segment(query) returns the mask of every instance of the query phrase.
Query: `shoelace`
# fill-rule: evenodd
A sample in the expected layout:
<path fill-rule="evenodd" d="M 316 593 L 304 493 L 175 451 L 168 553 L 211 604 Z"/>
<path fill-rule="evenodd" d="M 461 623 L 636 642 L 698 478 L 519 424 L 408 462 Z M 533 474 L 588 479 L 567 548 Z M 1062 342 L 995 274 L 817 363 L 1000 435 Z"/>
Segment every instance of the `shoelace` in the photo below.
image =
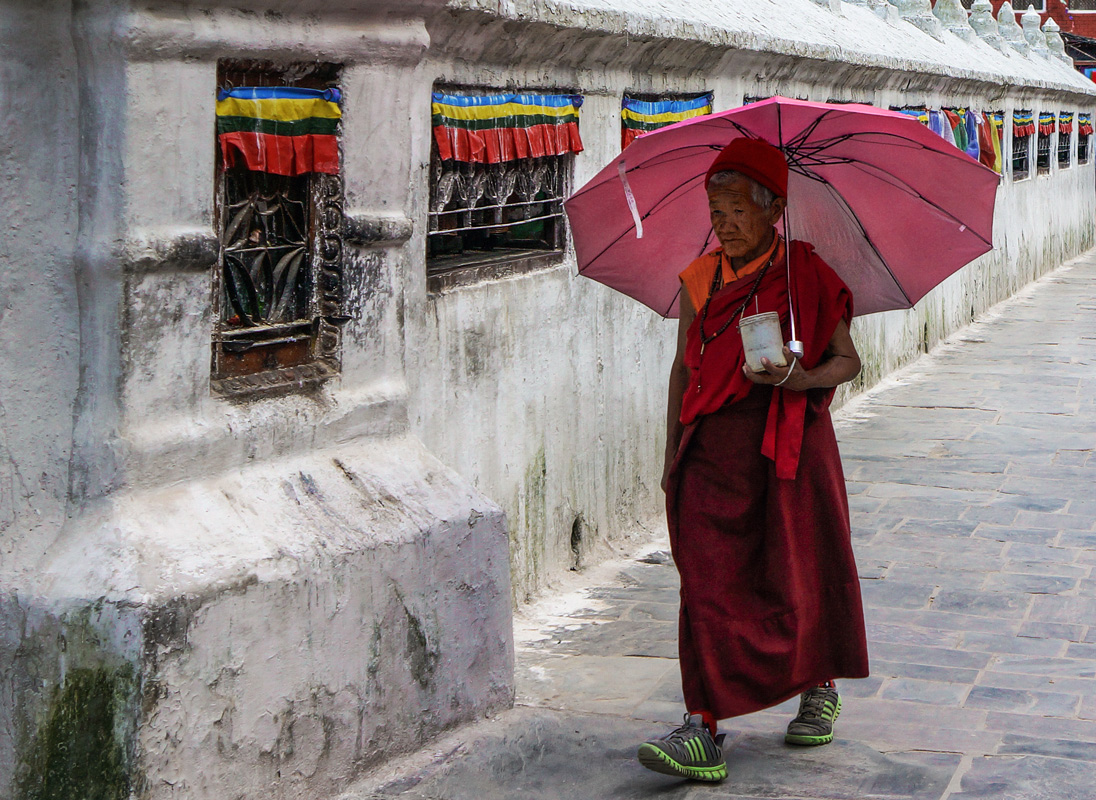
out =
<path fill-rule="evenodd" d="M 810 693 L 802 699 L 799 716 L 813 718 L 822 718 L 825 708 L 826 696 L 820 693 Z"/>

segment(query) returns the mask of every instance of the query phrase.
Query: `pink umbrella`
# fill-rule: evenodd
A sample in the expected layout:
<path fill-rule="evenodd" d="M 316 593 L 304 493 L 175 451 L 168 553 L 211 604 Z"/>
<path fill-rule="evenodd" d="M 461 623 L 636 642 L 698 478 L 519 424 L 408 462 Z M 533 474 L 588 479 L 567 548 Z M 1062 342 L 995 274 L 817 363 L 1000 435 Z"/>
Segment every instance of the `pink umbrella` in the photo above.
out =
<path fill-rule="evenodd" d="M 621 291 L 668 317 L 678 316 L 679 273 L 695 258 L 717 245 L 710 223 L 703 176 L 719 151 L 737 137 L 763 138 L 785 151 L 790 167 L 786 229 L 791 239 L 807 240 L 852 289 L 858 315 L 911 306 L 953 272 L 992 249 L 993 211 L 999 176 L 909 116 L 864 105 L 829 105 L 777 97 L 733 110 L 691 119 L 642 135 L 565 202 L 581 274 Z"/>

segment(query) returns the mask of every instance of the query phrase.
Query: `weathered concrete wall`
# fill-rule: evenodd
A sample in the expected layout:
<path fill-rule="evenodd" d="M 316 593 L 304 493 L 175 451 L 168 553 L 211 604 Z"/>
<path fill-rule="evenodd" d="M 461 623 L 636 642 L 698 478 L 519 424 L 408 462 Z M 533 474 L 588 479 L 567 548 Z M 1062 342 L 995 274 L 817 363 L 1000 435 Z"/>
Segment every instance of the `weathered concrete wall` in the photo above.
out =
<path fill-rule="evenodd" d="M 2 4 L 0 22 L 4 44 L 0 51 L 0 79 L 4 109 L 0 121 L 0 157 L 4 165 L 0 194 L 6 228 L 0 240 L 0 376 L 0 498 L 0 575 L 28 570 L 36 554 L 53 538 L 64 517 L 68 492 L 73 413 L 79 372 L 77 294 L 73 279 L 73 253 L 79 229 L 77 213 L 78 127 L 78 88 L 75 79 L 76 59 L 71 36 L 70 3 L 26 1 Z"/>
<path fill-rule="evenodd" d="M 556 268 L 429 294 L 421 267 L 409 275 L 407 330 L 412 426 L 434 452 L 504 506 L 511 521 L 511 552 L 516 600 L 525 600 L 626 532 L 662 524 L 661 468 L 666 382 L 676 336 L 676 322 L 668 322 L 604 287 L 576 276 L 570 255 Z M 1089 110 L 1096 102 L 1091 85 L 1060 60 L 996 48 L 972 35 L 969 41 L 923 20 L 934 36 L 891 13 L 881 18 L 867 8 L 841 4 L 838 14 L 809 0 L 792 0 L 768 18 L 756 4 L 709 1 L 685 3 L 593 1 L 585 3 L 459 0 L 428 22 L 433 48 L 420 70 L 417 93 L 425 98 L 433 82 L 491 87 L 557 87 L 584 95 L 581 128 L 585 151 L 575 158 L 574 179 L 578 187 L 618 153 L 621 93 L 714 91 L 716 110 L 740 105 L 745 95 L 855 100 L 883 107 L 916 103 L 998 110 Z M 934 290 L 914 309 L 857 319 L 853 331 L 866 363 L 860 379 L 842 390 L 837 402 L 873 384 L 1032 279 L 1093 244 L 1094 176 L 1092 163 L 1013 184 L 1007 177 L 999 190 L 994 250 Z M 421 116 L 416 163 L 429 163 L 426 120 Z M 425 175 L 415 199 L 416 219 L 426 220 Z M 422 254 L 424 235 L 412 241 Z"/>

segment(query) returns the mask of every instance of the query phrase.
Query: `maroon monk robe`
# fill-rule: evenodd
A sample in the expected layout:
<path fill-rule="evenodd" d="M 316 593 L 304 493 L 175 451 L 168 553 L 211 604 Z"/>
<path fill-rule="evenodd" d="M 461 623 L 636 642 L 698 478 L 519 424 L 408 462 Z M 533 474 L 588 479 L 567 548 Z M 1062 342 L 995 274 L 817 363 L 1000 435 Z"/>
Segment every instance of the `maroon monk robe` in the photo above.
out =
<path fill-rule="evenodd" d="M 735 322 L 706 347 L 700 359 L 699 315 L 687 333 L 685 362 L 693 372 L 681 412 L 686 428 L 669 477 L 667 508 L 672 551 L 682 580 L 679 647 L 685 701 L 690 712 L 708 711 L 720 720 L 772 706 L 828 679 L 867 677 L 867 650 L 858 578 L 851 547 L 848 507 L 839 455 L 828 409 L 833 389 L 799 392 L 751 384 L 740 372 L 745 359 Z M 792 242 L 791 251 L 798 329 L 806 350 L 802 363 L 808 370 L 820 361 L 839 320 L 852 318 L 851 296 L 842 282 L 806 243 Z M 755 276 L 749 276 L 718 291 L 709 306 L 704 332 L 710 336 L 746 299 Z M 787 334 L 787 277 L 778 260 L 759 283 L 757 304 L 761 311 L 779 310 Z"/>

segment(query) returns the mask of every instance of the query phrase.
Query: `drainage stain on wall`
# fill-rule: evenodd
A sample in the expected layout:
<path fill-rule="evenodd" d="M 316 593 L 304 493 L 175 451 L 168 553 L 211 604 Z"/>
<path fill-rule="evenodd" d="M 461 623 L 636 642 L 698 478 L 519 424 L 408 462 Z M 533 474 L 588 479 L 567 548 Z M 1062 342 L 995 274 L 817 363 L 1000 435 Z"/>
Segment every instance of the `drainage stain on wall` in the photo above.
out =
<path fill-rule="evenodd" d="M 130 767 L 120 721 L 136 694 L 136 681 L 131 667 L 123 666 L 113 669 L 102 667 L 73 669 L 54 691 L 46 718 L 37 732 L 27 759 L 26 770 L 19 782 L 16 797 L 20 800 L 122 800 L 129 797 L 131 788 Z"/>

